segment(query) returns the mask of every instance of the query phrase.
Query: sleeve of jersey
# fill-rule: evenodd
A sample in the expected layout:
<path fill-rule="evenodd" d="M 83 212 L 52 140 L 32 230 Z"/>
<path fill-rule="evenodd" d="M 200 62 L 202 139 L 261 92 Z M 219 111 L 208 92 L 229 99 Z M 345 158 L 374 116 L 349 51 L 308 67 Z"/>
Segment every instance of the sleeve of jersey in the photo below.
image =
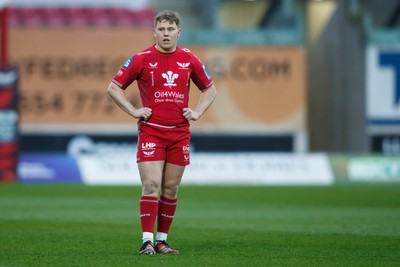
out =
<path fill-rule="evenodd" d="M 198 88 L 202 91 L 208 88 L 214 84 L 213 80 L 200 60 L 195 56 L 193 56 L 193 61 L 192 59 L 193 65 L 193 70 L 191 78 L 192 80 Z"/>
<path fill-rule="evenodd" d="M 136 80 L 140 72 L 140 60 L 136 56 L 128 59 L 115 76 L 112 80 L 112 82 L 118 86 L 123 89 L 125 89 L 135 80 Z"/>

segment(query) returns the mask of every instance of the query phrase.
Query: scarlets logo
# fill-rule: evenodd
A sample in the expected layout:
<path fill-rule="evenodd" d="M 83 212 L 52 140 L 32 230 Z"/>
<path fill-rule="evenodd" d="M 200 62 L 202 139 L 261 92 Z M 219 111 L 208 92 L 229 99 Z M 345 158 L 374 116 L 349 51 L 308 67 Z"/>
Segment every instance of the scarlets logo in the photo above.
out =
<path fill-rule="evenodd" d="M 185 161 L 189 161 L 190 159 L 190 145 L 185 145 L 187 146 L 183 146 L 182 148 L 184 159 Z"/>
<path fill-rule="evenodd" d="M 188 69 L 188 68 L 190 64 L 190 62 L 186 63 L 183 63 L 177 62 L 177 66 L 178 65 L 180 69 Z"/>
<path fill-rule="evenodd" d="M 167 71 L 167 73 L 162 73 L 162 76 L 165 80 L 166 78 L 166 83 L 164 83 L 164 86 L 173 87 L 177 86 L 178 85 L 174 82 L 176 78 L 178 78 L 179 75 L 175 73 L 175 74 L 171 71 Z"/>

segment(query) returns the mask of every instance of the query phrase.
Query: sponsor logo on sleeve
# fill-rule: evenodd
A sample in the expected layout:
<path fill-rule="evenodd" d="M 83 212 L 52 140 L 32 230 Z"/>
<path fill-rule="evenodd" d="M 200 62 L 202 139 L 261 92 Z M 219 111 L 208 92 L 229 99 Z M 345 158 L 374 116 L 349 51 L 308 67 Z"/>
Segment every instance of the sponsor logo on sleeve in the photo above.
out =
<path fill-rule="evenodd" d="M 133 60 L 133 57 L 130 57 L 125 63 L 123 66 L 123 69 L 127 69 L 129 67 Z"/>
<path fill-rule="evenodd" d="M 202 67 L 207 78 L 208 79 L 212 78 L 211 77 L 206 69 L 207 68 L 203 65 Z"/>

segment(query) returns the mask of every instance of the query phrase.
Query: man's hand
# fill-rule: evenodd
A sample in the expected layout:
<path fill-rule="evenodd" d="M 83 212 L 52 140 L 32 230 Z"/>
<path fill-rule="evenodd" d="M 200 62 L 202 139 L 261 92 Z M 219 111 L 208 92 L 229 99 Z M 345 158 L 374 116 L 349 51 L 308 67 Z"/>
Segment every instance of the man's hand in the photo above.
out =
<path fill-rule="evenodd" d="M 195 121 L 199 119 L 201 115 L 197 112 L 196 112 L 189 108 L 183 108 L 183 116 L 189 121 Z"/>
<path fill-rule="evenodd" d="M 146 122 L 152 114 L 152 109 L 147 107 L 141 107 L 143 108 L 135 109 L 133 112 L 133 117 L 138 118 L 143 118 Z"/>

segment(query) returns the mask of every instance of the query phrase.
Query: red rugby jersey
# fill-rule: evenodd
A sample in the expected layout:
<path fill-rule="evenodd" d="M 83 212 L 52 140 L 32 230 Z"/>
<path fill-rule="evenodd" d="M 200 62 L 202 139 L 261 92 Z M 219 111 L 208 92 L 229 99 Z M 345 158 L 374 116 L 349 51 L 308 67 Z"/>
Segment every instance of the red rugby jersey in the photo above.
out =
<path fill-rule="evenodd" d="M 201 92 L 214 84 L 212 79 L 199 59 L 187 49 L 178 47 L 174 53 L 163 53 L 157 50 L 154 45 L 129 58 L 119 71 L 112 81 L 121 88 L 125 89 L 135 80 L 137 80 L 141 98 L 144 107 L 148 107 L 152 109 L 152 115 L 147 122 L 168 126 L 175 126 L 185 124 L 189 123 L 183 116 L 183 108 L 188 107 L 190 84 L 190 78 Z"/>

